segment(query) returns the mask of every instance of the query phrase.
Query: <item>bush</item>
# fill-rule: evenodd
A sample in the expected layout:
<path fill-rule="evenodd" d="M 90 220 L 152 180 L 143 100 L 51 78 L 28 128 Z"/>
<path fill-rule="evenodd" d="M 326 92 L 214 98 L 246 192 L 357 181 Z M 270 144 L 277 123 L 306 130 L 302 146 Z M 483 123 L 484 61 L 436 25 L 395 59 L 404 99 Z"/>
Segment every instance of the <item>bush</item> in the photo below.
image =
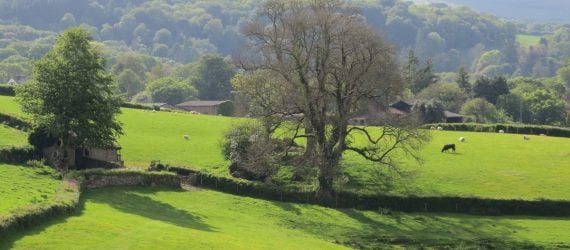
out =
<path fill-rule="evenodd" d="M 562 137 L 570 137 L 570 128 L 566 128 L 542 125 L 532 125 L 504 124 L 489 124 L 467 123 L 442 123 L 438 124 L 426 124 L 421 127 L 428 130 L 431 126 L 436 127 L 441 126 L 444 130 L 459 131 L 486 132 L 497 132 L 502 129 L 505 133 L 526 134 L 544 134 L 549 136 Z"/>
<path fill-rule="evenodd" d="M 11 163 L 25 163 L 31 160 L 39 160 L 41 157 L 40 153 L 32 147 L 12 147 L 10 148 L 6 148 L 0 149 L 0 162 Z"/>
<path fill-rule="evenodd" d="M 232 161 L 229 169 L 231 175 L 238 178 L 242 178 L 250 180 L 258 180 L 265 181 L 274 174 L 278 168 L 276 151 L 277 145 L 274 140 L 271 139 L 269 134 L 265 131 L 263 127 L 253 123 L 236 126 L 226 133 L 222 149 L 225 159 Z"/>
<path fill-rule="evenodd" d="M 121 104 L 121 107 L 128 108 L 136 109 L 149 110 L 153 110 L 155 109 L 151 106 L 141 104 L 131 103 L 126 103 L 126 102 Z"/>
<path fill-rule="evenodd" d="M 0 123 L 2 123 L 10 127 L 11 127 L 24 131 L 26 131 L 30 126 L 27 122 L 21 119 L 20 118 L 5 114 L 0 113 Z"/>
<path fill-rule="evenodd" d="M 57 138 L 54 137 L 48 133 L 46 128 L 41 127 L 37 127 L 39 128 L 34 128 L 32 132 L 30 133 L 28 137 L 28 141 L 35 149 L 40 150 L 53 145 L 57 142 Z"/>
<path fill-rule="evenodd" d="M 15 96 L 15 90 L 13 86 L 5 85 L 0 85 L 0 95 L 9 96 Z"/>

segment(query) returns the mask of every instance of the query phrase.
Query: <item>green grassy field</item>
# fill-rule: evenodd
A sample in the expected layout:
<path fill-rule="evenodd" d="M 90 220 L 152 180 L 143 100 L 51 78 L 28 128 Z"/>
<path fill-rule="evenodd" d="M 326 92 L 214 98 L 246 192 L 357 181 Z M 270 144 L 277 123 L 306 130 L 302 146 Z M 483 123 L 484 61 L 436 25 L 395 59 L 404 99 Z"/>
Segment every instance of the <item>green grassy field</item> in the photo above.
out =
<path fill-rule="evenodd" d="M 570 184 L 567 179 L 570 174 L 570 138 L 530 136 L 531 140 L 527 141 L 523 140 L 522 135 L 509 134 L 441 131 L 432 131 L 432 141 L 421 151 L 425 161 L 423 166 L 411 161 L 403 162 L 402 169 L 406 172 L 399 177 L 391 171 L 381 171 L 371 164 L 361 160 L 359 156 L 352 154 L 346 156 L 345 164 L 351 182 L 347 185 L 356 190 L 366 190 L 371 193 L 381 190 L 397 194 L 435 195 L 476 196 L 494 198 L 536 199 L 540 198 L 570 200 Z M 457 146 L 457 153 L 440 153 L 441 145 L 454 142 Z M 458 137 L 466 137 L 466 142 L 462 143 L 458 142 Z"/>
<path fill-rule="evenodd" d="M 327 249 L 344 248 L 340 243 L 354 247 L 421 246 L 453 246 L 476 245 L 483 242 L 504 246 L 517 247 L 516 242 L 543 246 L 570 245 L 570 221 L 563 219 L 487 217 L 435 214 L 399 214 L 384 215 L 374 212 L 365 212 L 354 210 L 337 210 L 316 206 L 274 202 L 235 196 L 204 190 L 184 191 L 160 188 L 112 188 L 88 191 L 83 195 L 84 208 L 80 215 L 62 219 L 55 219 L 37 228 L 0 238 L 0 248 L 27 249 L 155 249 L 159 246 L 163 249 Z"/>
<path fill-rule="evenodd" d="M 541 36 L 527 35 L 518 34 L 517 36 L 516 34 L 516 40 L 522 48 L 527 48 L 531 46 L 538 46 L 540 42 Z"/>
<path fill-rule="evenodd" d="M 8 114 L 16 116 L 24 116 L 24 115 L 21 110 L 20 105 L 16 102 L 14 97 L 4 96 L 0 95 L 0 113 Z"/>
<path fill-rule="evenodd" d="M 46 168 L 33 168 L 0 163 L 0 216 L 7 213 L 11 210 L 30 204 L 45 202 L 51 199 L 59 186 L 60 182 L 52 176 L 53 170 Z"/>
<path fill-rule="evenodd" d="M 28 137 L 27 133 L 8 127 L 2 124 L 0 124 L 0 148 L 4 147 L 15 146 L 21 146 L 28 145 L 27 138 Z"/>
<path fill-rule="evenodd" d="M 350 153 L 346 155 L 343 163 L 347 177 L 341 187 L 359 192 L 425 195 L 470 196 L 507 199 L 537 199 L 541 198 L 570 200 L 570 185 L 565 177 L 570 175 L 570 138 L 562 138 L 531 136 L 531 141 L 524 141 L 521 135 L 509 134 L 432 131 L 432 140 L 421 152 L 425 162 L 420 166 L 416 162 L 404 161 L 400 173 L 375 166 Z M 241 120 L 233 118 L 165 112 L 153 112 L 125 108 L 119 118 L 124 125 L 125 134 L 118 141 L 123 148 L 122 157 L 128 167 L 147 168 L 151 160 L 160 160 L 164 163 L 187 166 L 223 175 L 228 175 L 228 162 L 224 160 L 220 152 L 220 142 L 224 131 Z M 440 146 L 447 143 L 457 143 L 457 153 L 440 153 Z M 15 105 L 12 98 L 5 98 L 0 100 L 0 107 Z M 456 141 L 460 137 L 466 137 L 467 141 L 463 144 Z M 190 140 L 182 139 L 185 134 L 190 135 Z"/>

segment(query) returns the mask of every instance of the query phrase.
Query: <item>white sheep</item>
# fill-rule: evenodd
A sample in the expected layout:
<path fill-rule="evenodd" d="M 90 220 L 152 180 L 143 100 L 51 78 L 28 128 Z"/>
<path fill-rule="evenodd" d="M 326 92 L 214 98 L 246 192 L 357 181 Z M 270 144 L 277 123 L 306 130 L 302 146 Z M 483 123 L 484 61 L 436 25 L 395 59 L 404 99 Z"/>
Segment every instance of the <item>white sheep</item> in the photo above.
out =
<path fill-rule="evenodd" d="M 185 140 L 189 140 L 189 135 L 185 134 L 187 135 L 183 135 L 183 137 Z"/>
<path fill-rule="evenodd" d="M 500 130 L 497 132 L 501 133 L 505 133 L 505 131 L 504 130 Z"/>
<path fill-rule="evenodd" d="M 525 140 L 530 140 L 530 137 L 526 135 L 524 135 L 523 138 Z"/>
<path fill-rule="evenodd" d="M 437 130 L 441 130 L 439 131 L 443 130 L 443 127 L 439 126 L 438 125 Z"/>
<path fill-rule="evenodd" d="M 465 142 L 465 137 L 460 137 L 459 140 L 461 142 Z"/>
<path fill-rule="evenodd" d="M 435 130 L 437 128 L 435 126 L 431 126 L 430 129 L 431 130 Z"/>
<path fill-rule="evenodd" d="M 544 134 L 539 134 L 539 136 L 547 136 Z"/>

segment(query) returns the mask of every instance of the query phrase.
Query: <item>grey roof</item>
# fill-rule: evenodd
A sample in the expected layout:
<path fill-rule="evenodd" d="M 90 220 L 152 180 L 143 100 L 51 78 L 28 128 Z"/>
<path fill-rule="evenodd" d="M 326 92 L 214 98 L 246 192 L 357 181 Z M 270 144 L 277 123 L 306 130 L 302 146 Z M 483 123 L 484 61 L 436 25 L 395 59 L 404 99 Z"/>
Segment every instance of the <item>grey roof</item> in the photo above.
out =
<path fill-rule="evenodd" d="M 201 107 L 212 106 L 216 106 L 226 102 L 228 101 L 189 101 L 175 105 L 178 107 Z"/>
<path fill-rule="evenodd" d="M 444 111 L 444 115 L 446 118 L 457 117 L 464 117 L 464 116 L 459 114 L 448 111 Z"/>

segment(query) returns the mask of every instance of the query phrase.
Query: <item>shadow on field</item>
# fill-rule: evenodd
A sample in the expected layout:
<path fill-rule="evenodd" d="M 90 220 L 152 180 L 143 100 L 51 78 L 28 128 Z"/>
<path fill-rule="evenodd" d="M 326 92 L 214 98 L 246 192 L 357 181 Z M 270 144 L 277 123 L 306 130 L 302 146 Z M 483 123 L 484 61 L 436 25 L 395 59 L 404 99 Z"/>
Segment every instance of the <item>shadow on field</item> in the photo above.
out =
<path fill-rule="evenodd" d="M 4 234 L 0 234 L 0 250 L 15 248 L 14 244 L 24 237 L 30 237 L 44 233 L 50 227 L 66 223 L 71 219 L 82 216 L 85 211 L 85 203 L 90 202 L 103 204 L 107 204 L 113 208 L 125 213 L 134 214 L 153 220 L 157 220 L 172 224 L 177 226 L 205 231 L 216 231 L 212 227 L 202 221 L 200 217 L 192 214 L 184 210 L 178 209 L 169 204 L 154 200 L 146 196 L 160 191 L 177 192 L 186 192 L 181 190 L 166 188 L 132 187 L 122 187 L 118 188 L 109 188 L 90 190 L 82 193 L 76 214 L 69 216 L 62 216 L 46 219 L 43 223 L 36 225 L 31 228 Z"/>
<path fill-rule="evenodd" d="M 190 213 L 184 210 L 179 209 L 169 204 L 158 201 L 146 196 L 159 191 L 178 192 L 186 192 L 181 190 L 160 188 L 114 188 L 112 189 L 106 189 L 91 193 L 87 197 L 90 202 L 107 204 L 113 208 L 125 213 L 134 214 L 153 220 L 156 220 L 182 227 L 195 229 L 205 231 L 214 231 L 212 227 L 202 221 L 201 217 Z"/>
<path fill-rule="evenodd" d="M 346 235 L 347 240 L 343 244 L 356 248 L 378 248 L 384 246 L 390 246 L 399 245 L 407 247 L 430 248 L 448 248 L 453 249 L 457 248 L 492 249 L 540 249 L 541 247 L 532 243 L 517 241 L 515 233 L 526 229 L 492 217 L 484 217 L 461 215 L 439 214 L 411 214 L 391 213 L 387 215 L 375 214 L 370 212 L 366 213 L 355 209 L 340 210 L 347 216 L 358 222 L 359 227 Z"/>

